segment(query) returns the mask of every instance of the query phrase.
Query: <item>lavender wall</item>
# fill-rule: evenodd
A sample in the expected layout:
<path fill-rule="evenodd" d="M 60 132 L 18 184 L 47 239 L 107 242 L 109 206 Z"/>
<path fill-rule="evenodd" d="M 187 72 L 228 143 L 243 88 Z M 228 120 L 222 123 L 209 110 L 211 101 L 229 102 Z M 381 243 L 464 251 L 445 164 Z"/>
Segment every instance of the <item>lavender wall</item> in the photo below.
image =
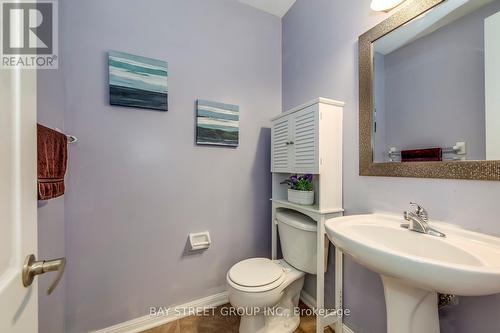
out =
<path fill-rule="evenodd" d="M 386 125 L 388 121 L 387 117 L 386 98 L 386 85 L 385 58 L 383 54 L 375 52 L 374 55 L 374 70 L 376 74 L 374 78 L 373 88 L 374 100 L 374 123 L 373 144 L 374 150 L 373 157 L 375 162 L 386 162 L 388 159 L 387 133 L 387 127 Z"/>
<path fill-rule="evenodd" d="M 66 95 L 65 130 L 80 139 L 71 149 L 71 164 L 65 204 L 67 253 L 66 332 L 84 332 L 105 327 L 147 314 L 150 306 L 170 306 L 225 290 L 225 274 L 233 263 L 252 256 L 268 256 L 270 252 L 270 140 L 269 119 L 281 110 L 281 21 L 277 18 L 231 0 L 153 0 L 149 1 L 97 0 L 66 0 L 62 9 L 63 58 Z M 110 106 L 108 102 L 107 79 L 107 50 L 116 50 L 166 60 L 169 64 L 169 112 L 162 112 Z M 240 145 L 237 149 L 201 147 L 194 144 L 195 126 L 195 101 L 199 98 L 240 105 Z M 202 254 L 187 255 L 185 249 L 188 232 L 211 231 L 213 246 Z"/>
<path fill-rule="evenodd" d="M 66 255 L 65 243 L 64 196 L 56 199 L 38 202 L 38 259 L 55 259 Z M 64 78 L 62 69 L 56 70 L 38 70 L 37 75 L 37 121 L 49 127 L 64 130 Z M 38 319 L 39 333 L 59 333 L 65 332 L 65 302 L 66 276 L 63 277 L 58 286 L 51 295 L 47 295 L 46 291 L 52 282 L 54 273 L 38 277 Z M 61 36 L 59 36 L 59 44 L 61 41 Z"/>
<path fill-rule="evenodd" d="M 495 1 L 412 43 L 385 56 L 386 96 L 386 146 L 375 144 L 375 156 L 380 155 L 381 151 L 387 152 L 389 147 L 396 146 L 400 149 L 410 149 L 426 147 L 446 147 L 454 145 L 458 141 L 465 141 L 467 145 L 467 160 L 482 160 L 486 159 L 485 126 L 484 19 L 500 10 L 500 1 Z M 377 69 L 377 76 L 382 72 Z"/>
<path fill-rule="evenodd" d="M 333 0 L 298 0 L 283 20 L 283 109 L 287 109 L 318 96 L 338 99 L 346 102 L 344 122 L 344 203 L 347 214 L 378 212 L 392 212 L 398 214 L 407 207 L 409 200 L 420 202 L 430 211 L 431 217 L 460 225 L 476 231 L 500 235 L 500 226 L 496 207 L 500 191 L 500 182 L 461 181 L 372 177 L 359 177 L 358 172 L 358 82 L 357 37 L 385 18 L 387 14 L 374 13 L 370 9 L 370 0 L 349 1 Z M 353 314 L 345 321 L 358 333 L 368 332 L 373 333 L 386 331 L 385 306 L 381 281 L 376 274 L 347 259 L 345 263 L 344 296 L 345 306 L 351 308 Z M 497 332 L 500 325 L 500 294 L 495 296 L 462 298 L 459 306 L 447 310 L 441 316 L 442 332 Z"/>
<path fill-rule="evenodd" d="M 64 196 L 48 201 L 42 201 L 38 203 L 38 259 L 53 259 L 65 256 L 65 234 L 64 211 Z M 58 70 L 39 70 L 37 74 L 38 83 L 37 88 L 37 117 L 38 122 L 52 128 L 64 129 L 64 89 L 62 71 Z M 39 302 L 39 333 L 54 333 L 65 332 L 65 275 L 58 286 L 50 296 L 45 293 L 54 277 L 54 273 L 42 275 L 38 278 L 39 290 L 38 298 Z"/>

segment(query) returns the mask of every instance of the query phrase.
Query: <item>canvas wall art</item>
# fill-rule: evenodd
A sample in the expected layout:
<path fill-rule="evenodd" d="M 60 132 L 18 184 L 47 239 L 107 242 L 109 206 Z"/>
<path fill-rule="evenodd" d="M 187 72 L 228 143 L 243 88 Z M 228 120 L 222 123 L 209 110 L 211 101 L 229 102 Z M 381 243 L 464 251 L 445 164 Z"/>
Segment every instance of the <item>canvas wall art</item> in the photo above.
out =
<path fill-rule="evenodd" d="M 160 60 L 153 59 L 115 51 L 110 51 L 108 55 L 109 67 L 109 76 L 110 104 L 131 107 L 168 111 L 168 87 L 167 83 L 168 73 L 168 67 L 167 62 Z"/>
<path fill-rule="evenodd" d="M 203 100 L 197 100 L 197 144 L 204 145 L 216 145 L 236 147 L 239 143 L 239 106 Z"/>

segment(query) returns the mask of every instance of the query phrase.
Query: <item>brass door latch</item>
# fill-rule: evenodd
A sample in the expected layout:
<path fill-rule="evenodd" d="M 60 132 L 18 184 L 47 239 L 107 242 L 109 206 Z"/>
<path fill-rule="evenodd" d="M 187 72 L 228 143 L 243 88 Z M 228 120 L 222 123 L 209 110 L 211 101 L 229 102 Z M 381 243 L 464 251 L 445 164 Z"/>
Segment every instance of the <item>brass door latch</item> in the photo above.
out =
<path fill-rule="evenodd" d="M 53 282 L 47 290 L 47 294 L 50 295 L 54 290 L 57 286 L 61 279 L 64 273 L 66 262 L 65 257 L 52 260 L 46 260 L 36 261 L 36 257 L 32 254 L 26 257 L 22 273 L 22 278 L 23 286 L 27 287 L 31 285 L 33 281 L 35 276 L 54 271 L 58 273 L 57 274 Z"/>

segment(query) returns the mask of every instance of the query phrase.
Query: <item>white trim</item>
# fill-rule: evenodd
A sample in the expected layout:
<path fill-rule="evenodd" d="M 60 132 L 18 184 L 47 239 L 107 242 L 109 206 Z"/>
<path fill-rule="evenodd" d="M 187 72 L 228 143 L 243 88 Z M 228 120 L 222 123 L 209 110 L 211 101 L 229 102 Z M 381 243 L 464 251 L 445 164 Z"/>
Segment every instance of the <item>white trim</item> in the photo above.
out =
<path fill-rule="evenodd" d="M 355 333 L 352 329 L 347 326 L 348 325 L 343 324 L 343 333 Z"/>
<path fill-rule="evenodd" d="M 169 311 L 169 314 L 161 316 L 147 315 L 105 328 L 95 331 L 89 333 L 137 333 L 149 329 L 154 328 L 187 316 L 191 314 L 186 311 L 175 311 L 175 309 L 196 308 L 210 308 L 222 305 L 228 303 L 228 293 L 227 291 L 203 298 L 187 303 L 173 307 L 173 311 Z"/>
<path fill-rule="evenodd" d="M 314 309 L 316 306 L 316 300 L 309 294 L 304 290 L 301 291 L 300 299 L 303 303 L 311 309 Z"/>
<path fill-rule="evenodd" d="M 272 118 L 271 117 L 271 121 L 273 121 L 286 116 L 290 114 L 301 110 L 313 105 L 318 104 L 324 104 L 336 106 L 340 107 L 344 107 L 345 103 L 343 102 L 325 98 L 320 97 L 303 104 L 293 108 L 279 115 Z"/>
<path fill-rule="evenodd" d="M 307 306 L 312 309 L 316 307 L 316 300 L 309 294 L 304 290 L 303 291 L 302 289 L 300 298 L 303 303 Z M 333 318 L 326 317 L 325 320 L 325 324 L 329 325 L 328 326 L 332 325 L 336 322 L 336 318 Z M 342 325 L 343 333 L 355 333 L 352 329 L 345 324 Z M 332 320 L 333 319 L 333 323 Z"/>
<path fill-rule="evenodd" d="M 309 294 L 306 291 L 302 290 L 301 292 L 301 296 L 300 298 L 305 305 L 312 309 L 316 308 L 316 300 Z M 338 317 L 334 314 L 324 315 L 323 323 L 325 326 L 330 326 L 333 328 L 334 324 L 338 321 Z"/>

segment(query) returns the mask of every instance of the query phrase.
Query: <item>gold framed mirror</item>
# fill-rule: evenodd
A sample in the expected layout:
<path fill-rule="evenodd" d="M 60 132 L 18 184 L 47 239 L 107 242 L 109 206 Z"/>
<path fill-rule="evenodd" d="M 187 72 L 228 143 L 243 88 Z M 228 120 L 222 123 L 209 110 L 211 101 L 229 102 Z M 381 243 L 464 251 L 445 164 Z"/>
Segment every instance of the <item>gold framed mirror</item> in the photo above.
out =
<path fill-rule="evenodd" d="M 495 128 L 496 116 L 487 113 L 488 109 L 498 112 L 498 125 L 500 125 L 500 98 L 490 93 L 494 101 L 488 100 L 488 87 L 499 85 L 489 83 L 488 77 L 496 77 L 488 72 L 492 68 L 500 70 L 500 60 L 492 66 L 488 61 L 493 58 L 500 59 L 500 53 L 493 57 L 476 45 L 481 43 L 479 33 L 484 34 L 483 44 L 488 46 L 488 26 L 495 16 L 496 32 L 500 26 L 500 0 L 473 0 L 458 2 L 443 0 L 408 0 L 396 13 L 359 37 L 359 173 L 363 176 L 377 176 L 483 180 L 500 180 L 500 158 L 494 151 L 500 151 L 500 127 Z M 408 63 L 419 52 L 415 52 L 418 43 L 429 46 L 432 38 L 438 43 L 437 37 L 444 38 L 451 47 L 445 52 L 439 47 L 430 52 L 431 48 L 421 46 L 422 57 L 439 53 L 443 62 L 437 64 L 436 59 L 420 58 L 418 65 Z M 433 150 L 439 153 L 439 159 L 405 159 L 409 152 Z M 469 38 L 469 31 L 478 31 L 471 43 L 458 40 L 453 44 L 445 34 L 455 30 L 455 35 Z M 432 69 L 435 76 L 418 86 L 418 74 Z M 472 121 L 467 120 L 468 113 L 446 114 L 446 112 L 458 112 L 457 104 L 466 104 L 467 111 L 476 118 Z M 384 72 L 375 71 L 376 55 L 383 54 L 385 63 Z M 480 79 L 486 77 L 486 83 L 479 90 L 463 88 L 468 81 L 479 87 Z M 400 50 L 406 52 L 403 58 L 400 54 L 396 65 L 387 66 L 387 62 Z M 458 62 L 459 54 L 468 54 L 467 64 Z M 384 93 L 376 98 L 375 89 L 384 86 Z M 382 118 L 380 109 L 384 109 L 386 120 L 383 132 Z M 463 21 L 469 25 L 457 29 L 453 26 Z M 476 18 L 478 29 L 472 29 L 471 18 Z M 405 83 L 396 82 L 392 79 L 408 78 Z M 421 107 L 407 107 L 421 103 L 413 101 L 424 101 Z M 398 133 L 389 132 L 389 128 L 396 128 Z M 381 144 L 378 136 L 388 139 Z M 439 100 L 439 106 L 429 103 Z M 471 51 L 463 50 L 458 47 L 468 47 Z M 460 87 L 453 87 L 454 82 L 460 83 Z M 430 115 L 428 119 L 424 119 L 428 110 Z M 450 131 L 449 138 L 442 134 Z M 438 129 L 431 131 L 431 124 Z M 459 89 L 468 89 L 465 94 Z M 449 74 L 445 81 L 440 79 Z M 459 119 L 464 122 L 455 124 Z M 468 91 L 474 94 L 472 99 Z M 430 95 L 422 95 L 425 91 Z M 437 70 L 430 65 L 436 65 Z"/>

